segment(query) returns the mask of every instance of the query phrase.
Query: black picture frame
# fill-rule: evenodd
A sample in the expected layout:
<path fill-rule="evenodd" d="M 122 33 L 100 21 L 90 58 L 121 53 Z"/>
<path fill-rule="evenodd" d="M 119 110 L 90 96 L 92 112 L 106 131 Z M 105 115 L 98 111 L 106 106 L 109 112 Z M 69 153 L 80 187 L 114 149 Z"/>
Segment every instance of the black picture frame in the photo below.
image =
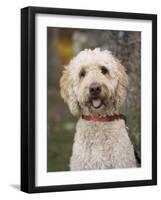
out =
<path fill-rule="evenodd" d="M 47 192 L 65 191 L 72 190 L 99 189 L 108 188 L 125 187 L 138 186 L 157 185 L 157 15 L 151 14 L 128 13 L 118 12 L 99 11 L 89 10 L 62 9 L 58 8 L 31 7 L 21 8 L 21 190 L 28 193 Z M 95 183 L 82 184 L 70 185 L 48 186 L 43 186 L 39 187 L 35 186 L 35 119 L 35 62 L 35 14 L 53 14 L 78 16 L 114 18 L 146 20 L 152 20 L 152 179 L 148 180 L 129 181 L 119 182 Z"/>

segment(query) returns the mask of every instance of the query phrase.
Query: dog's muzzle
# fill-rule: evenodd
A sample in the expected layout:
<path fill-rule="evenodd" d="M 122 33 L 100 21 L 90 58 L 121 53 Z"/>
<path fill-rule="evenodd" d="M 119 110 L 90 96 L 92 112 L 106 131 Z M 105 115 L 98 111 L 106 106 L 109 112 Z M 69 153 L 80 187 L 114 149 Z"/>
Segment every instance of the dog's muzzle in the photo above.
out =
<path fill-rule="evenodd" d="M 92 83 L 89 87 L 89 90 L 91 97 L 95 98 L 99 97 L 99 96 L 101 92 L 101 88 L 100 84 L 96 83 Z"/>
<path fill-rule="evenodd" d="M 89 92 L 91 101 L 89 102 L 91 102 L 91 106 L 95 109 L 96 109 L 100 108 L 103 104 L 103 102 L 100 96 L 101 96 L 101 85 L 98 83 L 92 83 L 89 87 Z"/>

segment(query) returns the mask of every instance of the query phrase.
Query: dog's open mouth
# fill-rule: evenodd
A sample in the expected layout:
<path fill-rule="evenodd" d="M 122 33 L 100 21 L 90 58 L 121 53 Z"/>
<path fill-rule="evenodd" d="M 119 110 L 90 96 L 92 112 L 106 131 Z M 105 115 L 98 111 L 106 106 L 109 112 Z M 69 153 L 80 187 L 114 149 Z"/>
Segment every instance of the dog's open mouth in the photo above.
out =
<path fill-rule="evenodd" d="M 92 99 L 91 102 L 91 106 L 96 109 L 100 108 L 103 104 L 103 101 L 102 100 L 98 98 L 99 99 Z"/>

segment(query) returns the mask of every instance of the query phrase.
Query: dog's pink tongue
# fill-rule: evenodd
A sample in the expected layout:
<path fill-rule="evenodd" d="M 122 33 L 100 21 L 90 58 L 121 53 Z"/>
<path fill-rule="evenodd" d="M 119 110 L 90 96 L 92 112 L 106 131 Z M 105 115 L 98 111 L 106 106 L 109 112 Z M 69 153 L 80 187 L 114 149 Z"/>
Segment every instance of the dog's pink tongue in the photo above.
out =
<path fill-rule="evenodd" d="M 92 102 L 93 107 L 97 108 L 100 107 L 101 103 L 101 100 L 99 99 L 93 99 Z"/>

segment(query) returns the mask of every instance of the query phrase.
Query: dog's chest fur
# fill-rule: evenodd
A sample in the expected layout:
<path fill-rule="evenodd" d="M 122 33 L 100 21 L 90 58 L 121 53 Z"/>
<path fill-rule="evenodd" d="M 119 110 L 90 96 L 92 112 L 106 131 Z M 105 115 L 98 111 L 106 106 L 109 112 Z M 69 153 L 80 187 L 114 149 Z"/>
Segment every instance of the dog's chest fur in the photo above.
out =
<path fill-rule="evenodd" d="M 99 122 L 87 121 L 83 119 L 79 119 L 78 124 L 77 122 L 76 132 L 74 140 L 73 150 L 70 165 L 71 170 L 99 169 L 116 168 L 123 168 L 136 167 L 136 162 L 133 147 L 129 138 L 126 128 L 124 120 L 117 120 L 110 122 Z"/>

